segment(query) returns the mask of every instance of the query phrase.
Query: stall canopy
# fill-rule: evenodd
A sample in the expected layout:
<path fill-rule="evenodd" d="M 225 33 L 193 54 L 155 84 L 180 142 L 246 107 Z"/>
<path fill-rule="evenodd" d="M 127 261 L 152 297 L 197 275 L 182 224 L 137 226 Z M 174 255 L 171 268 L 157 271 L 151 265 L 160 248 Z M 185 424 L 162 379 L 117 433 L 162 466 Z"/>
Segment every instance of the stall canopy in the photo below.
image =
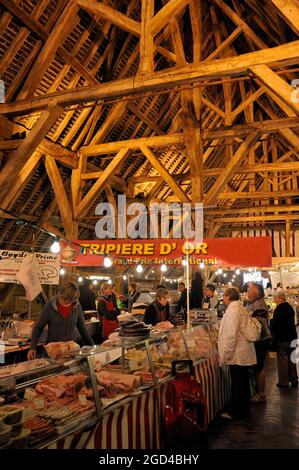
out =
<path fill-rule="evenodd" d="M 256 237 L 254 238 L 208 238 L 196 243 L 182 239 L 160 239 L 154 240 L 150 239 L 132 240 L 128 239 L 102 240 L 77 240 L 70 244 L 61 241 L 61 264 L 67 266 L 102 266 L 104 262 L 103 254 L 109 256 L 115 265 L 133 265 L 137 263 L 144 264 L 159 265 L 163 263 L 170 265 L 180 265 L 188 252 L 190 266 L 202 263 L 209 265 L 247 267 L 251 266 L 262 267 L 272 267 L 272 237 Z"/>

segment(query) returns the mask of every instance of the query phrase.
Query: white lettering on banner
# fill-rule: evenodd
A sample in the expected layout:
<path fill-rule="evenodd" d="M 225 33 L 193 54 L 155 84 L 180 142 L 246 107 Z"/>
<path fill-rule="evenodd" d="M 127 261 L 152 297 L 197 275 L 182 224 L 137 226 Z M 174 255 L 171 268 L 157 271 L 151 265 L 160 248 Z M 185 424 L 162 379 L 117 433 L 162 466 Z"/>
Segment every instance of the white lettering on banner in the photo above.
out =
<path fill-rule="evenodd" d="M 41 284 L 46 284 L 57 285 L 59 282 L 60 254 L 34 253 L 33 258 L 35 261 L 37 274 Z M 21 251 L 20 252 L 16 251 L 0 250 L 0 282 L 7 282 L 18 283 L 17 275 L 21 267 L 23 261 L 32 256 L 32 254 L 27 252 Z"/>

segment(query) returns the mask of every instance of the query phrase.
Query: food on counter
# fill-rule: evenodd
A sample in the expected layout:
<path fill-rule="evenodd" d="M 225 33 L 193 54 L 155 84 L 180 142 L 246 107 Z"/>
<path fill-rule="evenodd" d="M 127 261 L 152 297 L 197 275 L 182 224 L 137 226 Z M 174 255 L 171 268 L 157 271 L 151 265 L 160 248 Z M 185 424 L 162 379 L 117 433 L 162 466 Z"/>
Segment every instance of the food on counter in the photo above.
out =
<path fill-rule="evenodd" d="M 150 328 L 144 323 L 133 319 L 123 323 L 122 324 L 119 335 L 122 337 L 147 337 L 150 332 Z"/>
<path fill-rule="evenodd" d="M 133 319 L 133 316 L 129 313 L 124 313 L 126 314 L 122 314 L 118 315 L 117 320 L 120 322 L 125 322 L 129 321 Z"/>
<path fill-rule="evenodd" d="M 10 405 L 6 405 L 1 408 L 1 412 L 5 414 L 6 415 L 3 419 L 6 424 L 10 425 L 18 423 L 21 421 L 24 409 L 23 407 Z"/>
<path fill-rule="evenodd" d="M 64 395 L 74 396 L 75 398 L 78 394 L 78 391 L 82 388 L 87 378 L 86 374 L 80 373 L 79 374 L 69 375 L 63 375 L 50 378 L 45 378 L 40 381 L 36 387 L 36 392 L 43 396 L 51 401 L 60 398 Z"/>
<path fill-rule="evenodd" d="M 174 328 L 174 326 L 171 322 L 167 321 L 163 321 L 158 323 L 157 323 L 154 328 L 156 330 L 166 330 Z"/>
<path fill-rule="evenodd" d="M 147 371 L 143 371 L 139 370 L 141 371 L 135 371 L 133 375 L 137 376 L 141 379 L 143 384 L 152 384 L 153 382 L 153 380 L 152 373 Z"/>
<path fill-rule="evenodd" d="M 42 441 L 46 441 L 50 437 L 56 434 L 55 432 L 55 428 L 51 420 L 46 419 L 38 417 L 34 417 L 24 422 L 23 427 L 31 431 L 28 442 L 30 446 L 34 446 Z"/>
<path fill-rule="evenodd" d="M 128 393 L 133 391 L 140 386 L 141 382 L 140 378 L 136 376 L 117 372 L 110 372 L 102 370 L 96 373 L 99 384 L 106 388 L 107 386 L 111 387 L 112 386 L 119 392 Z"/>
<path fill-rule="evenodd" d="M 18 396 L 17 394 L 14 386 L 6 385 L 1 385 L 0 383 L 0 396 L 3 400 L 4 398 L 4 403 L 7 404 L 12 403 L 18 401 Z"/>
<path fill-rule="evenodd" d="M 46 345 L 44 347 L 47 353 L 50 358 L 55 359 L 64 355 L 66 355 L 69 353 L 73 353 L 79 350 L 80 350 L 80 346 L 76 343 L 73 341 L 69 341 L 67 342 L 55 342 L 49 343 Z"/>
<path fill-rule="evenodd" d="M 45 359 L 34 359 L 34 360 L 22 362 L 14 364 L 8 366 L 4 366 L 0 368 L 0 378 L 6 376 L 20 374 L 28 372 L 36 369 L 39 368 L 47 366 L 49 364 L 49 360 Z"/>
<path fill-rule="evenodd" d="M 128 350 L 126 354 L 126 358 L 133 361 L 142 362 L 147 361 L 147 354 L 145 350 L 134 348 L 132 348 Z"/>

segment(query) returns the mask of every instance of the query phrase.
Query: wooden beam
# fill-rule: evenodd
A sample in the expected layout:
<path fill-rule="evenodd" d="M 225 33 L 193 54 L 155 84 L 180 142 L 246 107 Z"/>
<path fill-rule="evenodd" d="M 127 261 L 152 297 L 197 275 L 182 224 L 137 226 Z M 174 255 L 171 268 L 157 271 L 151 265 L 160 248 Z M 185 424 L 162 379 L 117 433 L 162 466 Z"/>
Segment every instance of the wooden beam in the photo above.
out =
<path fill-rule="evenodd" d="M 151 22 L 151 32 L 153 36 L 154 36 L 163 28 L 168 24 L 169 20 L 175 16 L 178 16 L 181 12 L 186 6 L 189 2 L 189 0 L 169 0 L 167 4 L 155 15 Z"/>
<path fill-rule="evenodd" d="M 218 177 L 216 181 L 207 194 L 205 198 L 205 204 L 209 205 L 215 202 L 219 195 L 225 187 L 230 178 L 240 165 L 247 154 L 250 148 L 257 142 L 258 138 L 258 132 L 251 132 L 248 136 L 244 142 L 240 145 L 238 149 L 235 153 L 232 158 L 228 163 L 225 169 L 222 174 Z"/>
<path fill-rule="evenodd" d="M 64 228 L 68 237 L 72 231 L 72 227 L 73 223 L 72 218 L 72 211 L 65 189 L 63 182 L 60 175 L 59 170 L 56 163 L 54 159 L 46 156 L 45 163 L 46 170 L 50 180 L 58 206 L 59 210 L 63 223 Z"/>
<path fill-rule="evenodd" d="M 0 173 L 0 200 L 4 197 L 7 192 L 11 191 L 11 187 L 18 182 L 19 174 L 24 165 L 54 124 L 62 111 L 60 107 L 53 103 L 49 108 L 44 111 L 37 122 L 29 133 L 23 143 L 16 151 L 12 153 L 9 160 Z"/>
<path fill-rule="evenodd" d="M 281 17 L 284 19 L 297 35 L 299 35 L 299 5 L 298 0 L 270 0 L 275 6 L 277 9 Z"/>
<path fill-rule="evenodd" d="M 236 191 L 230 192 L 224 192 L 218 195 L 218 199 L 224 200 L 227 199 L 265 199 L 283 199 L 291 197 L 298 197 L 298 190 L 289 190 L 285 191 L 266 191 L 244 192 L 234 192 Z"/>
<path fill-rule="evenodd" d="M 286 220 L 290 221 L 291 220 L 297 221 L 298 219 L 298 215 L 294 214 L 295 215 L 289 214 L 277 214 L 273 215 L 269 215 L 251 216 L 244 216 L 228 217 L 218 218 L 212 219 L 222 224 L 229 223 L 229 224 L 236 223 L 260 222 Z M 248 227 L 248 230 L 252 230 L 252 227 Z"/>
<path fill-rule="evenodd" d="M 81 201 L 84 184 L 82 177 L 82 174 L 85 173 L 86 169 L 86 157 L 80 154 L 79 159 L 79 163 L 78 168 L 72 171 L 71 182 L 72 199 L 73 213 L 75 214 L 77 210 L 76 209 L 79 204 Z"/>
<path fill-rule="evenodd" d="M 98 2 L 94 0 L 77 0 L 78 5 L 82 8 L 116 25 L 125 31 L 127 31 L 135 36 L 140 36 L 141 30 L 140 23 L 127 16 L 116 10 L 102 3 Z"/>
<path fill-rule="evenodd" d="M 172 176 L 160 162 L 150 149 L 145 145 L 141 145 L 140 148 L 143 153 L 161 177 L 168 185 L 181 202 L 190 202 L 190 200 L 186 194 L 185 194 Z"/>
<path fill-rule="evenodd" d="M 142 0 L 141 17 L 141 27 L 140 48 L 140 52 L 139 73 L 144 74 L 149 73 L 154 71 L 154 46 L 153 35 L 150 29 L 152 18 L 154 14 L 154 0 Z"/>
<path fill-rule="evenodd" d="M 255 76 L 261 82 L 276 95 L 290 108 L 299 116 L 299 104 L 292 100 L 292 96 L 294 91 L 294 88 L 274 72 L 268 67 L 264 65 L 260 65 L 258 66 L 250 67 L 249 69 Z"/>
<path fill-rule="evenodd" d="M 183 85 L 203 81 L 210 79 L 217 79 L 228 76 L 242 75 L 247 72 L 248 68 L 258 65 L 267 65 L 273 68 L 277 67 L 281 69 L 281 67 L 298 63 L 299 59 L 299 40 L 283 45 L 233 57 L 227 60 L 227 58 L 215 60 L 208 63 L 204 63 L 177 68 L 167 69 L 160 72 L 156 72 L 146 77 L 136 76 L 94 86 L 78 88 L 57 93 L 44 95 L 20 102 L 0 105 L 0 115 L 9 116 L 28 114 L 45 108 L 54 96 L 58 104 L 65 106 L 73 104 L 96 101 L 103 99 L 116 99 L 138 93 L 152 92 L 162 90 L 171 89 L 178 85 Z"/>
<path fill-rule="evenodd" d="M 219 8 L 230 18 L 230 20 L 234 22 L 236 26 L 238 26 L 242 27 L 244 34 L 251 40 L 261 49 L 265 49 L 269 46 L 263 42 L 254 32 L 247 24 L 244 20 L 239 17 L 237 13 L 236 13 L 222 0 L 214 0 L 214 1 Z"/>
<path fill-rule="evenodd" d="M 214 215 L 227 215 L 249 214 L 251 213 L 257 215 L 271 212 L 271 213 L 275 212 L 276 213 L 281 212 L 286 213 L 295 212 L 299 212 L 299 204 L 297 205 L 282 205 L 276 206 L 278 205 L 256 206 L 258 205 L 248 207 L 236 208 L 228 208 L 226 207 L 222 209 L 215 209 L 207 207 L 203 207 L 207 216 Z"/>
<path fill-rule="evenodd" d="M 111 177 L 120 166 L 128 155 L 129 149 L 123 147 L 117 154 L 110 163 L 105 169 L 100 177 L 96 183 L 92 187 L 78 206 L 77 209 L 76 217 L 83 217 L 88 210 L 91 206 L 94 201 L 105 187 Z"/>
<path fill-rule="evenodd" d="M 166 146 L 182 144 L 184 142 L 183 135 L 179 134 L 174 134 L 172 135 L 158 136 L 148 137 L 137 139 L 114 142 L 88 146 L 86 147 L 81 147 L 80 151 L 81 155 L 92 156 L 117 152 L 123 148 L 134 150 L 139 149 L 142 144 L 149 147 L 166 147 Z"/>
<path fill-rule="evenodd" d="M 30 72 L 20 93 L 18 99 L 22 100 L 34 95 L 35 90 L 39 85 L 42 78 L 53 60 L 58 49 L 64 41 L 64 40 L 73 28 L 77 20 L 76 14 L 78 10 L 75 0 L 70 0 L 67 4 L 63 12 L 59 18 L 54 28 L 50 34 L 42 49 L 39 53 L 36 61 Z"/>

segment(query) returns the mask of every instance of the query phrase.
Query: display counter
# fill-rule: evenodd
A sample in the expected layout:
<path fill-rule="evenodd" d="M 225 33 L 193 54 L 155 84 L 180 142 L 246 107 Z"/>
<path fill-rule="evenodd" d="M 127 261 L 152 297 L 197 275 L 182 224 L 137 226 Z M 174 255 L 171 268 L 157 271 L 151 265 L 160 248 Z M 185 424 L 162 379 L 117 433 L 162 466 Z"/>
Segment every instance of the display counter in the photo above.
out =
<path fill-rule="evenodd" d="M 226 369 L 220 369 L 216 350 L 217 324 L 205 325 L 183 330 L 172 330 L 165 332 L 155 332 L 148 339 L 141 341 L 122 340 L 121 344 L 109 348 L 99 347 L 85 347 L 66 360 L 54 361 L 44 359 L 18 364 L 0 369 L 0 399 L 5 400 L 4 407 L 0 407 L 0 424 L 2 409 L 4 425 L 9 427 L 9 409 L 5 405 L 21 407 L 22 421 L 21 432 L 25 431 L 23 441 L 12 434 L 15 432 L 6 428 L 7 439 L 2 439 L 0 430 L 0 446 L 19 447 L 19 446 L 61 448 L 159 448 L 163 446 L 160 430 L 160 417 L 171 378 L 171 361 L 179 359 L 192 359 L 195 367 L 195 377 L 202 385 L 207 404 L 208 418 L 210 422 L 229 398 L 229 377 Z"/>

